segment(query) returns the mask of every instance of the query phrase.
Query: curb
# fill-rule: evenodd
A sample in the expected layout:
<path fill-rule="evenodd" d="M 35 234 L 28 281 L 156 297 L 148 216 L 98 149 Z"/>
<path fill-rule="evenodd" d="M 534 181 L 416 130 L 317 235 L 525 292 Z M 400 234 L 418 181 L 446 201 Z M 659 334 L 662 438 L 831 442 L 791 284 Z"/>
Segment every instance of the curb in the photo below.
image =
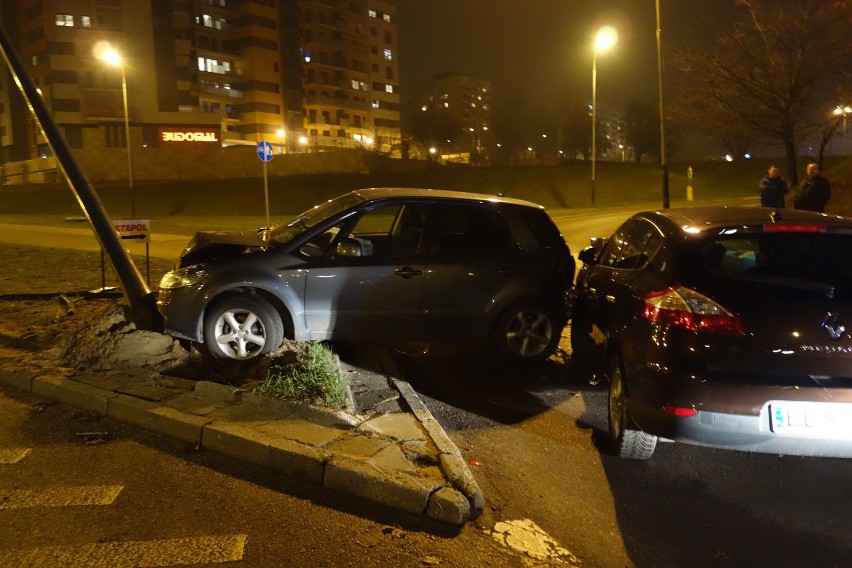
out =
<path fill-rule="evenodd" d="M 409 383 L 395 378 L 399 373 L 397 367 L 387 351 L 381 351 L 379 355 L 380 362 L 386 375 L 391 379 L 394 385 L 424 429 L 428 432 L 438 449 L 441 469 L 453 485 L 466 496 L 470 504 L 472 519 L 480 515 L 484 508 L 484 495 L 463 457 L 461 453 L 416 393 Z"/>
<path fill-rule="evenodd" d="M 188 381 L 166 377 L 157 384 L 173 391 L 172 399 L 154 401 L 127 394 L 119 387 L 108 390 L 84 381 L 48 374 L 37 376 L 0 369 L 0 382 L 17 389 L 96 413 L 123 423 L 304 481 L 407 513 L 458 526 L 478 516 L 483 511 L 484 497 L 460 452 L 407 382 L 393 378 L 392 373 L 385 372 L 410 409 L 410 413 L 382 413 L 363 416 L 315 406 L 261 397 L 231 386 L 205 381 Z M 422 471 L 414 464 L 424 461 L 431 463 Z M 386 354 L 382 365 L 394 365 Z"/>

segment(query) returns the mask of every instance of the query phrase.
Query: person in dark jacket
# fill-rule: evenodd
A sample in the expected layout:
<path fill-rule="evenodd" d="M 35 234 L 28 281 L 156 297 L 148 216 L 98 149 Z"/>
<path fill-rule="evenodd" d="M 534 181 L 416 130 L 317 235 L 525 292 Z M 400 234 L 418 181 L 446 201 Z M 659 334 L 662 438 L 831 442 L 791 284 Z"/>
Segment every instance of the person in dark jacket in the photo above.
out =
<path fill-rule="evenodd" d="M 786 183 L 780 176 L 780 170 L 776 165 L 772 165 L 768 168 L 766 176 L 761 179 L 759 187 L 760 189 L 760 201 L 762 207 L 777 208 L 785 208 L 785 196 L 788 191 L 788 187 Z"/>
<path fill-rule="evenodd" d="M 825 207 L 830 198 L 830 182 L 820 174 L 820 167 L 815 163 L 810 163 L 807 167 L 807 178 L 804 182 L 801 190 L 794 203 L 795 209 L 800 209 L 821 212 L 825 212 Z"/>

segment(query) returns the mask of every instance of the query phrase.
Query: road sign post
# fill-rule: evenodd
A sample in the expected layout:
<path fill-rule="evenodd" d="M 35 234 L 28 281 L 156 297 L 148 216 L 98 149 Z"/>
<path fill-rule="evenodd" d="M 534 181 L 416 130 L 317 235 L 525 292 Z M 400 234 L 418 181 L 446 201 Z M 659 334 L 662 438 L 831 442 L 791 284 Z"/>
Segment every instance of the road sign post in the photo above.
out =
<path fill-rule="evenodd" d="M 273 154 L 272 146 L 270 142 L 263 140 L 257 144 L 257 153 L 263 164 L 264 195 L 265 199 L 266 227 L 270 227 L 269 201 L 268 194 L 267 163 L 272 160 Z"/>
<path fill-rule="evenodd" d="M 146 219 L 138 220 L 133 220 L 116 220 L 112 221 L 113 226 L 122 241 L 144 243 L 146 247 L 146 281 L 150 287 L 150 220 Z"/>

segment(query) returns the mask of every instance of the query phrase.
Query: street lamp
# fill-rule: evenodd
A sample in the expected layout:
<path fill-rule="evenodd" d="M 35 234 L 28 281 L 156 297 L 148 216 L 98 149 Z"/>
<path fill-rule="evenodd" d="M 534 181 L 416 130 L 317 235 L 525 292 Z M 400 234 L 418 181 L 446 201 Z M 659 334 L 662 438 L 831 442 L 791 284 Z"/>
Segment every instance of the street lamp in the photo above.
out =
<path fill-rule="evenodd" d="M 847 115 L 852 113 L 852 107 L 848 106 L 849 105 L 843 106 L 839 105 L 834 109 L 833 113 L 839 119 L 842 117 L 844 135 L 846 133 L 847 127 Z"/>
<path fill-rule="evenodd" d="M 617 42 L 617 33 L 615 29 L 609 26 L 605 26 L 600 29 L 595 38 L 592 75 L 592 127 L 591 158 L 592 164 L 591 183 L 591 205 L 595 206 L 596 155 L 596 106 L 597 58 L 599 53 L 604 52 L 611 48 Z"/>
<path fill-rule="evenodd" d="M 281 150 L 281 154 L 285 153 L 284 147 L 285 143 L 286 131 L 283 129 L 277 129 L 277 134 L 281 142 L 280 146 Z"/>
<path fill-rule="evenodd" d="M 131 218 L 136 218 L 135 200 L 133 188 L 131 149 L 129 125 L 129 118 L 127 94 L 126 78 L 123 58 L 116 50 L 107 44 L 103 44 L 96 48 L 96 56 L 109 65 L 118 67 L 121 73 L 124 116 L 127 154 L 128 177 L 131 205 Z"/>

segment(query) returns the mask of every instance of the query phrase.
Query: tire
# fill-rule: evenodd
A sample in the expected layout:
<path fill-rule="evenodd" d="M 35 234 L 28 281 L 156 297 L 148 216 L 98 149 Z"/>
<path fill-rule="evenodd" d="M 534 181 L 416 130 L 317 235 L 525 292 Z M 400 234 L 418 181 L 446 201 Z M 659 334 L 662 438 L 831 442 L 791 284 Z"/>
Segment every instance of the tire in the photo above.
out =
<path fill-rule="evenodd" d="M 492 332 L 492 343 L 499 353 L 512 362 L 533 363 L 544 361 L 554 353 L 560 339 L 561 325 L 555 311 L 540 302 L 530 301 L 514 304 L 502 312 L 495 322 Z"/>
<path fill-rule="evenodd" d="M 653 455 L 657 442 L 657 437 L 646 433 L 635 428 L 627 408 L 627 399 L 624 387 L 624 378 L 622 366 L 619 360 L 614 358 L 610 374 L 610 381 L 608 411 L 609 421 L 609 430 L 613 453 L 619 457 L 627 459 L 647 460 Z"/>
<path fill-rule="evenodd" d="M 283 324 L 280 316 L 268 302 L 255 296 L 243 295 L 228 297 L 216 303 L 205 316 L 203 333 L 206 350 L 213 359 L 220 362 L 231 362 L 248 361 L 257 358 L 278 348 L 283 342 Z"/>

